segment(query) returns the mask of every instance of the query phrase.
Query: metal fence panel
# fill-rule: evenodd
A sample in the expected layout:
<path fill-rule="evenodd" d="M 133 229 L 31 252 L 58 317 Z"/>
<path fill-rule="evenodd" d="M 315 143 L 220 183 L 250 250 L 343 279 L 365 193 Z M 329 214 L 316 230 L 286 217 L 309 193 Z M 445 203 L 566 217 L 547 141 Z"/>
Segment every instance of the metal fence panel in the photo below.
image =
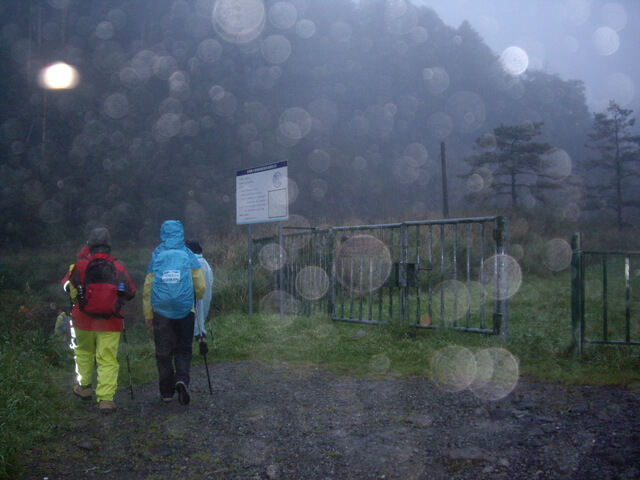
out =
<path fill-rule="evenodd" d="M 333 320 L 369 324 L 396 322 L 406 327 L 419 328 L 448 328 L 478 333 L 499 334 L 505 339 L 508 331 L 508 295 L 510 276 L 506 252 L 507 230 L 503 217 L 474 218 L 308 229 L 255 239 L 250 238 L 250 266 L 255 265 L 270 277 L 272 292 L 261 299 L 261 310 L 273 313 L 280 312 L 308 314 L 325 311 Z"/>
<path fill-rule="evenodd" d="M 572 341 L 574 352 L 579 355 L 583 352 L 583 344 L 640 345 L 640 251 L 582 251 L 580 233 L 575 233 L 572 242 L 573 253 L 572 262 Z"/>

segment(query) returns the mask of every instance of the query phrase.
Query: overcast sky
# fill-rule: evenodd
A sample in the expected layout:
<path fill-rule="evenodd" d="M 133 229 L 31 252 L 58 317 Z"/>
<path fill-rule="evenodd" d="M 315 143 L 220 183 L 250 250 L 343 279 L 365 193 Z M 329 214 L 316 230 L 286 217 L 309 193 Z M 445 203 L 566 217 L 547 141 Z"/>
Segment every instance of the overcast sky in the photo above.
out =
<path fill-rule="evenodd" d="M 614 99 L 623 107 L 632 109 L 638 114 L 640 110 L 640 0 L 413 0 L 414 5 L 426 5 L 433 9 L 447 25 L 456 28 L 466 19 L 498 56 L 508 47 L 518 46 L 528 53 L 530 67 L 558 74 L 563 79 L 579 79 L 584 81 L 587 88 L 587 101 L 591 111 L 601 111 L 608 105 L 609 99 Z"/>

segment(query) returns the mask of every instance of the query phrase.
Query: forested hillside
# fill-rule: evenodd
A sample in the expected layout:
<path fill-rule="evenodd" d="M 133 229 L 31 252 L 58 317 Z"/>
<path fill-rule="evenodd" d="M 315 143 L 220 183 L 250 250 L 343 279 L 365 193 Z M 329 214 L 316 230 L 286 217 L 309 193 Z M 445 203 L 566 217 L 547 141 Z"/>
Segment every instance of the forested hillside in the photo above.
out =
<path fill-rule="evenodd" d="M 511 72 L 469 24 L 446 26 L 431 9 L 402 1 L 291 0 L 285 1 L 242 0 L 242 12 L 224 7 L 228 2 L 208 0 L 38 1 L 5 0 L 1 6 L 0 60 L 4 67 L 0 82 L 3 104 L 0 114 L 0 245 L 23 247 L 76 242 L 96 223 L 107 225 L 117 243 L 154 243 L 161 220 L 180 218 L 191 235 L 205 236 L 216 231 L 228 231 L 235 223 L 235 171 L 281 160 L 289 161 L 290 212 L 305 217 L 311 225 L 330 219 L 434 218 L 442 215 L 440 145 L 446 147 L 452 211 L 462 214 L 488 208 L 470 201 L 462 175 L 470 171 L 463 159 L 472 153 L 476 139 L 502 125 L 542 125 L 540 140 L 567 153 L 572 163 L 571 176 L 561 183 L 561 191 L 580 177 L 590 119 L 581 82 L 538 71 Z M 43 90 L 36 81 L 40 68 L 58 60 L 77 67 L 82 79 L 76 88 L 68 90 Z"/>

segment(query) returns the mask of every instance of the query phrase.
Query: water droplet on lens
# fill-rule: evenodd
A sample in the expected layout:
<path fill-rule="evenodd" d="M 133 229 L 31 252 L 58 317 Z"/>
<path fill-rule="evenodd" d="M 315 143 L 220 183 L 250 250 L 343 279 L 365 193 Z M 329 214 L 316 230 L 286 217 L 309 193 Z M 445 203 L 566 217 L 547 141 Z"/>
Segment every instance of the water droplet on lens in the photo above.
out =
<path fill-rule="evenodd" d="M 470 294 L 465 284 L 459 281 L 454 280 L 450 280 L 441 283 L 433 289 L 432 298 L 432 314 L 435 324 L 451 326 L 453 325 L 466 314 L 470 307 Z"/>
<path fill-rule="evenodd" d="M 222 46 L 218 40 L 209 38 L 204 40 L 198 45 L 197 52 L 198 57 L 204 62 L 209 63 L 213 63 L 221 57 L 222 53 Z"/>
<path fill-rule="evenodd" d="M 272 291 L 260 300 L 260 313 L 267 315 L 276 315 L 280 314 L 285 315 L 297 315 L 301 312 L 300 302 L 293 296 L 287 292 L 283 291 Z"/>
<path fill-rule="evenodd" d="M 360 235 L 349 238 L 345 237 L 340 239 L 334 258 L 334 266 L 337 277 L 344 287 L 362 293 L 370 292 L 379 288 L 386 280 L 391 270 L 392 263 L 390 251 L 382 241 L 370 235 Z"/>
<path fill-rule="evenodd" d="M 315 25 L 313 21 L 307 19 L 303 19 L 296 23 L 296 32 L 298 36 L 305 39 L 310 38 L 315 35 L 316 29 Z"/>
<path fill-rule="evenodd" d="M 320 149 L 316 149 L 311 152 L 308 158 L 308 164 L 310 168 L 314 171 L 319 173 L 324 172 L 330 167 L 331 163 L 331 159 L 329 155 L 325 150 Z"/>
<path fill-rule="evenodd" d="M 262 0 L 219 0 L 215 3 L 212 15 L 213 25 L 219 35 L 225 40 L 232 43 L 247 44 L 259 36 L 264 28 L 266 15 L 264 4 Z"/>
<path fill-rule="evenodd" d="M 554 148 L 544 153 L 541 157 L 541 161 L 544 173 L 551 181 L 558 182 L 565 180 L 571 173 L 572 169 L 572 163 L 571 158 L 567 152 L 562 149 Z"/>
<path fill-rule="evenodd" d="M 529 68 L 529 58 L 527 53 L 522 48 L 515 46 L 511 46 L 504 50 L 500 59 L 504 70 L 512 75 L 521 75 Z"/>
<path fill-rule="evenodd" d="M 466 189 L 470 193 L 477 193 L 481 191 L 484 187 L 484 182 L 482 176 L 476 173 L 474 173 L 467 178 L 465 182 Z"/>
<path fill-rule="evenodd" d="M 377 354 L 372 356 L 369 362 L 369 367 L 372 372 L 377 373 L 383 373 L 388 371 L 390 367 L 391 363 L 390 359 L 384 354 Z"/>
<path fill-rule="evenodd" d="M 296 23 L 297 17 L 297 11 L 294 5 L 285 1 L 279 1 L 271 6 L 269 10 L 269 19 L 272 25 L 282 30 L 285 30 L 292 27 Z"/>
<path fill-rule="evenodd" d="M 128 114 L 129 109 L 129 105 L 128 100 L 126 96 L 118 93 L 119 94 L 113 94 L 108 96 L 103 103 L 103 107 L 105 114 L 112 118 L 116 119 L 121 118 Z"/>
<path fill-rule="evenodd" d="M 567 268 L 571 264 L 572 251 L 571 247 L 567 241 L 563 239 L 558 238 L 548 241 L 545 247 L 543 262 L 547 268 L 553 271 L 561 271 Z"/>
<path fill-rule="evenodd" d="M 475 356 L 476 360 L 477 370 L 476 377 L 469 387 L 475 395 L 484 400 L 495 401 L 503 399 L 515 389 L 519 376 L 519 363 L 515 356 L 506 350 L 501 348 L 490 348 L 479 351 Z"/>
<path fill-rule="evenodd" d="M 522 284 L 522 271 L 517 261 L 508 255 L 500 254 L 495 255 L 484 261 L 479 273 L 479 281 L 484 285 L 485 291 L 485 295 L 491 298 L 502 300 L 513 297 Z"/>
<path fill-rule="evenodd" d="M 600 27 L 593 33 L 593 41 L 595 46 L 596 52 L 603 56 L 607 56 L 611 55 L 617 51 L 620 45 L 620 40 L 617 32 L 609 27 Z"/>
<path fill-rule="evenodd" d="M 435 95 L 441 94 L 447 90 L 450 84 L 450 79 L 448 74 L 444 68 L 440 67 L 433 67 L 431 68 L 425 68 L 422 73 L 425 85 L 429 92 Z"/>
<path fill-rule="evenodd" d="M 309 300 L 320 300 L 328 291 L 330 282 L 327 274 L 322 268 L 315 266 L 309 266 L 302 269 L 296 276 L 295 284 L 297 293 L 301 296 Z"/>
<path fill-rule="evenodd" d="M 288 39 L 281 35 L 269 35 L 264 41 L 262 45 L 262 54 L 265 60 L 273 64 L 280 64 L 285 62 L 290 56 L 292 48 Z"/>
<path fill-rule="evenodd" d="M 432 359 L 431 364 L 431 370 L 432 378 L 438 388 L 445 391 L 452 392 L 457 392 L 467 389 L 476 377 L 477 366 L 475 357 L 471 351 L 464 347 L 456 346 L 449 346 L 437 352 Z"/>
<path fill-rule="evenodd" d="M 464 133 L 468 133 L 476 130 L 484 124 L 486 112 L 486 108 L 484 103 L 478 95 L 472 92 L 460 91 L 455 93 L 447 100 L 446 111 L 452 119 L 455 128 L 459 131 Z"/>
<path fill-rule="evenodd" d="M 285 264 L 287 256 L 283 248 L 279 244 L 271 243 L 262 247 L 258 255 L 260 263 L 264 268 L 270 271 L 275 271 L 280 269 Z"/>

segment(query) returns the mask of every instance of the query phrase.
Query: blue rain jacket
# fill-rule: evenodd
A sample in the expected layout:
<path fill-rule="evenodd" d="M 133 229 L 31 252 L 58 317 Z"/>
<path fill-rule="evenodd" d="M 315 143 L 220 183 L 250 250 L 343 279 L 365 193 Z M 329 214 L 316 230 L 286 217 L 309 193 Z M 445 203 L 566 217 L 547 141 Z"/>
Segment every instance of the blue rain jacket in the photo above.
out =
<path fill-rule="evenodd" d="M 184 245 L 184 229 L 180 221 L 174 220 L 168 220 L 162 224 L 160 232 L 161 244 L 153 251 L 150 263 L 146 275 L 154 274 L 151 289 L 151 307 L 162 316 L 174 319 L 184 318 L 194 307 L 194 285 L 192 277 L 192 270 L 201 268 L 200 263 L 193 252 Z"/>

